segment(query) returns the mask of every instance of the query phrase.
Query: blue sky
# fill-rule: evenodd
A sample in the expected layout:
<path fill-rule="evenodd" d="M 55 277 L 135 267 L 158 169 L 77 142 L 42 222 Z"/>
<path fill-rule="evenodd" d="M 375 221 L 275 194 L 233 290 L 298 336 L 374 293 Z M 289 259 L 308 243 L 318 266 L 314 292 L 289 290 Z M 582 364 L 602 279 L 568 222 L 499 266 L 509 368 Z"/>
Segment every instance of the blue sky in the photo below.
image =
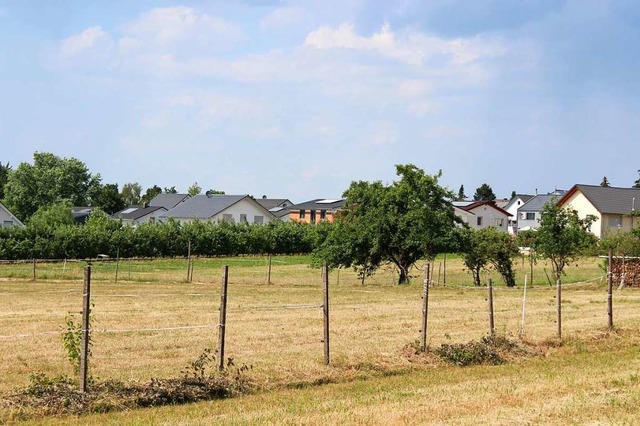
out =
<path fill-rule="evenodd" d="M 456 192 L 462 183 L 468 195 L 486 181 L 498 196 L 508 197 L 512 190 L 522 193 L 546 192 L 580 183 L 599 184 L 605 174 L 613 186 L 630 187 L 637 178 L 640 165 L 640 5 L 637 1 L 453 0 L 427 1 L 345 0 L 301 1 L 168 1 L 0 0 L 0 163 L 31 162 L 34 150 L 80 159 L 106 183 L 172 186 L 183 192 L 195 181 L 203 188 L 302 201 L 316 197 L 337 198 L 353 180 L 394 180 L 394 164 L 413 163 L 431 173 L 444 171 L 440 182 Z"/>

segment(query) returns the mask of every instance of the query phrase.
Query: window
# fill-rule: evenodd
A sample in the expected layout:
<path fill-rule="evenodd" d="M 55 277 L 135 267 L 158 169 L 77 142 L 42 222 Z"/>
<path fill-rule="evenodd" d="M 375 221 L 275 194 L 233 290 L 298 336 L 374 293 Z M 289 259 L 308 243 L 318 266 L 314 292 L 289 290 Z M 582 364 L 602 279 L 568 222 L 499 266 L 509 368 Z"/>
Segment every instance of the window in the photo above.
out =
<path fill-rule="evenodd" d="M 306 218 L 305 217 L 305 210 L 300 210 L 299 214 L 299 218 L 302 219 Z"/>
<path fill-rule="evenodd" d="M 535 220 L 535 212 L 527 212 L 526 215 L 526 220 Z"/>
<path fill-rule="evenodd" d="M 240 223 L 246 224 L 247 222 L 247 215 L 245 214 L 240 214 Z"/>
<path fill-rule="evenodd" d="M 263 216 L 256 215 L 255 217 L 254 215 L 254 223 L 263 223 Z"/>
<path fill-rule="evenodd" d="M 9 220 L 5 220 L 4 222 L 3 220 L 3 227 L 9 227 L 13 226 L 13 221 Z"/>
<path fill-rule="evenodd" d="M 496 221 L 496 226 L 498 227 L 502 227 L 503 225 L 503 219 L 501 218 L 497 218 Z"/>
<path fill-rule="evenodd" d="M 320 210 L 320 219 L 322 220 L 326 219 L 326 210 Z"/>
<path fill-rule="evenodd" d="M 310 222 L 315 224 L 316 220 L 316 212 L 315 210 L 311 210 L 310 213 Z"/>
<path fill-rule="evenodd" d="M 608 226 L 612 228 L 622 227 L 622 217 L 618 216 L 610 216 L 608 219 Z"/>
<path fill-rule="evenodd" d="M 482 216 L 478 216 L 477 219 L 477 226 L 482 226 L 482 218 L 483 220 Z"/>
<path fill-rule="evenodd" d="M 234 222 L 232 214 L 223 214 L 223 221 L 230 222 Z"/>

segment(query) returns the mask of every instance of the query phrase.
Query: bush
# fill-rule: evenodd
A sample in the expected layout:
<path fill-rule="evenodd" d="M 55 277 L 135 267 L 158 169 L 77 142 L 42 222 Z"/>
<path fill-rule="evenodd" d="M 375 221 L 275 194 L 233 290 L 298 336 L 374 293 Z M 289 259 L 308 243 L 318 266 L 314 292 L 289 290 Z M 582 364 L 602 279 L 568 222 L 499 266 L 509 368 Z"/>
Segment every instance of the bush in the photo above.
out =
<path fill-rule="evenodd" d="M 500 355 L 499 351 L 511 351 L 517 348 L 517 344 L 504 337 L 493 337 L 485 336 L 479 341 L 472 341 L 467 343 L 453 344 L 443 344 L 434 352 L 443 359 L 460 366 L 465 366 L 482 364 L 498 365 L 504 363 L 504 358 Z"/>

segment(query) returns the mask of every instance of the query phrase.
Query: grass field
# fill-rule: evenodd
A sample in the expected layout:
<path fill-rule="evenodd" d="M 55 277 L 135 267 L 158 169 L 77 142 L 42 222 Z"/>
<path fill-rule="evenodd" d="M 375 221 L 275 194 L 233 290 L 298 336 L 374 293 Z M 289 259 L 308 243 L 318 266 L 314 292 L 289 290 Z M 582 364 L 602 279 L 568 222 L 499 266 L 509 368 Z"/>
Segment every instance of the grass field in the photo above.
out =
<path fill-rule="evenodd" d="M 593 422 L 634 423 L 631 415 L 640 398 L 638 378 L 638 350 L 640 291 L 631 288 L 614 293 L 616 335 L 605 337 L 607 297 L 599 259 L 585 259 L 569 268 L 563 292 L 563 345 L 552 344 L 555 334 L 555 289 L 549 286 L 543 269 L 551 270 L 543 261 L 536 264 L 534 285 L 527 294 L 526 340 L 543 348 L 547 356 L 515 361 L 499 367 L 453 367 L 427 359 L 420 361 L 407 356 L 405 347 L 419 339 L 421 312 L 421 271 L 416 271 L 413 285 L 398 287 L 392 270 L 383 270 L 362 285 L 352 271 L 333 271 L 330 276 L 331 294 L 331 367 L 323 365 L 322 293 L 320 271 L 307 266 L 307 258 L 277 257 L 272 264 L 272 285 L 267 285 L 267 261 L 261 258 L 196 259 L 192 283 L 186 283 L 186 260 L 121 263 L 118 283 L 114 282 L 115 264 L 93 264 L 92 298 L 94 315 L 91 372 L 95 378 L 148 381 L 152 377 L 174 377 L 206 347 L 216 348 L 221 264 L 230 264 L 226 354 L 240 363 L 250 364 L 259 389 L 254 395 L 228 400 L 107 415 L 46 419 L 40 421 L 94 423 L 262 423 L 399 423 L 432 422 L 553 423 L 577 418 L 576 423 Z M 38 264 L 38 281 L 30 282 L 30 265 L 0 265 L 2 307 L 0 311 L 0 392 L 5 394 L 28 384 L 30 373 L 72 374 L 59 334 L 68 313 L 81 311 L 81 264 Z M 447 285 L 443 283 L 442 259 L 435 260 L 434 269 L 441 271 L 440 284 L 430 291 L 429 345 L 477 340 L 488 332 L 486 290 L 472 287 L 460 259 L 449 257 L 447 264 Z M 517 338 L 522 314 L 522 280 L 530 265 L 517 262 L 519 288 L 504 288 L 494 276 L 497 285 L 494 298 L 497 333 Z"/>

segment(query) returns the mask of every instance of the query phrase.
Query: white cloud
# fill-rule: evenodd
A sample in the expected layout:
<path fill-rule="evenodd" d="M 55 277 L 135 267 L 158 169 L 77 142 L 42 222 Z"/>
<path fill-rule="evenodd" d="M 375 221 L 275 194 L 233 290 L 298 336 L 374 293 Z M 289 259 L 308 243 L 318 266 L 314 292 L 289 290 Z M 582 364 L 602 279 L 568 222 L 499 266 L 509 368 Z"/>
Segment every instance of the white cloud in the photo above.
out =
<path fill-rule="evenodd" d="M 110 49 L 113 45 L 113 38 L 99 26 L 94 26 L 84 30 L 79 34 L 67 38 L 62 41 L 60 45 L 60 52 L 66 56 L 72 56 L 79 55 L 91 51 L 100 50 L 102 51 Z"/>
<path fill-rule="evenodd" d="M 283 6 L 275 9 L 263 17 L 260 22 L 260 28 L 264 30 L 285 28 L 302 24 L 308 20 L 308 15 L 300 6 Z"/>

